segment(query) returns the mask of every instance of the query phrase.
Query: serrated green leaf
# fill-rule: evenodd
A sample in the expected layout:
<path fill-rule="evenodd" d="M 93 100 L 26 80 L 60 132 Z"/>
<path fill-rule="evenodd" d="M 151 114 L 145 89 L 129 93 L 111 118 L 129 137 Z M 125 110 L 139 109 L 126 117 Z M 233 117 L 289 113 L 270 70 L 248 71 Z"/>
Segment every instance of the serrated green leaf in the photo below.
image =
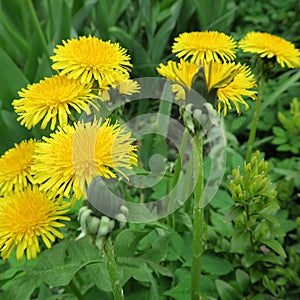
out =
<path fill-rule="evenodd" d="M 85 266 L 90 281 L 95 283 L 96 286 L 101 290 L 107 292 L 111 292 L 112 290 L 110 281 L 106 266 L 104 262 L 102 263 L 96 263 L 90 264 Z"/>
<path fill-rule="evenodd" d="M 37 265 L 30 270 L 29 273 L 34 275 L 47 284 L 55 286 L 65 286 L 71 281 L 75 273 L 83 267 L 91 263 L 96 263 L 101 261 L 101 255 L 98 249 L 91 246 L 86 238 L 75 241 L 70 241 L 66 239 L 49 249 L 43 252 L 38 259 Z"/>
<path fill-rule="evenodd" d="M 124 257 L 129 256 L 127 257 L 134 256 L 134 255 L 138 247 L 140 239 L 145 236 L 145 233 L 128 229 L 124 229 L 124 230 L 120 232 L 116 238 L 114 248 L 116 256 Z"/>
<path fill-rule="evenodd" d="M 143 258 L 147 260 L 150 260 L 154 262 L 159 262 L 166 257 L 167 254 L 170 241 L 170 237 L 169 235 L 165 235 L 158 238 L 156 240 L 153 244 L 151 248 L 145 253 L 141 256 Z"/>
<path fill-rule="evenodd" d="M 191 281 L 190 276 L 186 276 L 173 288 L 165 292 L 164 295 L 169 296 L 177 300 L 184 300 L 189 299 L 190 295 L 190 286 L 191 284 L 190 279 Z"/>

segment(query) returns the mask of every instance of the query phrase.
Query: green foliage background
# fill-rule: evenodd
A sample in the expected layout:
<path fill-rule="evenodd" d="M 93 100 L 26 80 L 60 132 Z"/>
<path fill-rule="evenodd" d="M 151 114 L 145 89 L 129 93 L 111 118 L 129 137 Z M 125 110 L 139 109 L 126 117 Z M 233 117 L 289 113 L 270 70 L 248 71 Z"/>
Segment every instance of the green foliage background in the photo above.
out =
<path fill-rule="evenodd" d="M 174 38 L 184 31 L 217 30 L 233 36 L 237 41 L 250 31 L 264 31 L 282 36 L 300 48 L 300 21 L 298 17 L 300 10 L 300 2 L 293 0 L 245 1 L 201 0 L 87 0 L 21 0 L 0 0 L 0 141 L 0 154 L 22 140 L 43 135 L 38 129 L 27 130 L 17 122 L 11 103 L 18 96 L 17 92 L 22 88 L 52 74 L 49 56 L 56 44 L 60 44 L 61 40 L 88 34 L 119 43 L 127 49 L 132 58 L 134 77 L 158 76 L 155 70 L 158 64 L 172 58 L 171 47 Z M 299 119 L 300 70 L 279 70 L 274 71 L 267 83 L 255 146 L 262 153 L 269 164 L 268 173 L 277 193 L 278 208 L 275 213 L 265 212 L 262 207 L 255 212 L 260 217 L 243 222 L 241 212 L 234 204 L 228 187 L 231 170 L 240 166 L 243 173 L 244 157 L 254 103 L 250 103 L 251 107 L 239 117 L 233 112 L 224 119 L 228 141 L 226 174 L 224 184 L 206 210 L 207 242 L 202 264 L 203 299 L 295 299 L 300 293 L 300 243 L 299 194 L 300 190 Z M 129 224 L 127 229 L 113 235 L 122 284 L 127 299 L 188 299 L 190 276 L 192 236 L 192 221 L 191 212 L 187 207 L 177 211 L 167 219 L 151 224 Z M 65 232 L 67 238 L 41 254 L 37 260 L 17 262 L 12 256 L 8 261 L 0 261 L 0 299 L 112 299 L 110 284 L 105 266 L 96 249 L 90 247 L 85 239 L 74 241 L 70 231 L 79 227 L 75 216 Z M 145 103 L 129 109 L 129 113 L 156 112 L 158 104 Z M 145 196 L 155 200 L 166 187 L 166 180 L 155 188 L 145 192 Z M 249 237 L 245 230 L 248 225 L 259 235 L 253 249 L 249 242 Z M 148 140 L 142 154 L 145 161 L 151 156 L 152 140 Z M 162 141 L 155 141 L 163 154 L 170 154 Z M 244 59 L 250 64 L 249 57 L 240 53 L 239 59 Z M 271 238 L 262 242 L 260 233 Z"/>

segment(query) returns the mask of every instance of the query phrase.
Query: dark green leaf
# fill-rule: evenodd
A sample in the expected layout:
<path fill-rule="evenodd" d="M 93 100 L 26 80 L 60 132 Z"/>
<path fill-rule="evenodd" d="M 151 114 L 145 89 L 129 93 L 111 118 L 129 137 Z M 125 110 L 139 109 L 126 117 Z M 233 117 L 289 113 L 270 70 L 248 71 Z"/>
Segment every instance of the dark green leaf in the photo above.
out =
<path fill-rule="evenodd" d="M 0 153 L 2 153 L 9 149 L 13 147 L 15 143 L 18 143 L 29 138 L 30 136 L 28 131 L 18 123 L 16 119 L 17 115 L 13 112 L 6 110 L 4 110 L 0 109 L 0 129 L 1 127 L 0 136 L 1 143 L 0 146 Z"/>
<path fill-rule="evenodd" d="M 273 250 L 281 256 L 285 258 L 286 258 L 286 254 L 282 246 L 278 241 L 274 240 L 261 240 L 262 243 L 267 246 Z"/>
<path fill-rule="evenodd" d="M 145 233 L 129 229 L 125 229 L 119 233 L 115 241 L 115 252 L 116 256 L 129 257 L 134 256 L 135 253 L 141 239 L 145 234 Z"/>
<path fill-rule="evenodd" d="M 240 215 L 243 211 L 243 207 L 234 205 L 232 205 L 229 209 L 225 215 L 224 219 L 226 223 L 227 222 L 234 220 L 238 215 Z"/>
<path fill-rule="evenodd" d="M 9 282 L 9 286 L 1 296 L 1 299 L 9 300 L 20 299 L 25 300 L 30 299 L 30 297 L 33 292 L 41 283 L 41 279 L 36 276 L 32 274 L 25 273 L 20 276 L 14 279 Z"/>
<path fill-rule="evenodd" d="M 231 237 L 232 235 L 232 223 L 230 222 L 225 222 L 224 220 L 224 216 L 221 214 L 217 213 L 212 210 L 210 210 L 211 220 L 215 230 L 219 233 L 227 237 Z"/>
<path fill-rule="evenodd" d="M 75 273 L 83 267 L 91 263 L 95 263 L 101 261 L 101 255 L 98 249 L 89 245 L 88 239 L 84 238 L 77 241 L 70 241 L 66 239 L 49 249 L 43 252 L 38 259 L 37 265 L 28 273 L 35 275 L 47 284 L 55 286 L 65 286 L 71 281 Z"/>
<path fill-rule="evenodd" d="M 19 96 L 18 95 L 17 92 L 28 84 L 28 80 L 19 69 L 11 59 L 1 47 L 0 49 L 0 53 L 1 69 L 6 71 L 4 72 L 0 72 L 0 80 L 1 84 L 0 95 L 0 99 L 2 108 L 4 108 L 8 110 L 12 110 L 11 101 Z"/>
<path fill-rule="evenodd" d="M 233 270 L 233 267 L 231 263 L 227 260 L 218 256 L 209 254 L 204 254 L 203 256 L 202 254 L 201 262 L 203 271 L 208 273 L 212 275 L 216 275 L 218 276 L 225 275 L 229 273 Z"/>
<path fill-rule="evenodd" d="M 238 291 L 230 284 L 224 281 L 217 279 L 215 282 L 221 299 L 224 300 L 235 300 L 242 299 L 242 296 L 239 291 Z"/>
<path fill-rule="evenodd" d="M 244 253 L 250 246 L 250 233 L 246 230 L 234 229 L 233 234 L 231 241 L 231 246 L 230 250 L 231 252 L 240 253 Z"/>
<path fill-rule="evenodd" d="M 249 274 L 245 271 L 241 269 L 237 269 L 235 274 L 237 283 L 238 283 L 242 291 L 244 292 L 248 291 L 251 287 L 250 282 L 250 278 Z"/>

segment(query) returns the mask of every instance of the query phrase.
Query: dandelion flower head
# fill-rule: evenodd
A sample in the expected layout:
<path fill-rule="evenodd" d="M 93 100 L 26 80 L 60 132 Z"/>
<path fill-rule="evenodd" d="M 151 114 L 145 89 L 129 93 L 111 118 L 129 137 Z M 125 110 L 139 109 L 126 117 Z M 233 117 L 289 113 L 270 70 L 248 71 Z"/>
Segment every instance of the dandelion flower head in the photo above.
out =
<path fill-rule="evenodd" d="M 111 124 L 110 119 L 106 119 L 102 124 L 102 120 L 97 120 L 87 123 L 79 122 L 73 126 L 69 125 L 63 127 L 59 127 L 50 137 L 44 137 L 42 142 L 38 143 L 34 158 L 33 168 L 36 180 L 40 185 L 40 190 L 49 192 L 52 197 L 70 197 L 73 191 L 73 199 L 79 199 L 85 196 L 85 186 L 90 184 L 94 177 L 99 175 L 108 178 L 118 177 L 116 173 L 122 173 L 122 168 L 127 169 L 131 169 L 133 165 L 137 165 L 136 147 L 132 145 L 133 141 L 131 134 L 118 124 Z"/>
<path fill-rule="evenodd" d="M 69 78 L 78 79 L 83 83 L 89 83 L 96 80 L 101 88 L 103 80 L 106 80 L 109 84 L 114 82 L 117 80 L 120 73 L 128 74 L 133 64 L 129 63 L 130 57 L 127 53 L 126 49 L 121 47 L 118 43 L 112 43 L 109 41 L 104 41 L 96 37 L 88 36 L 89 37 L 83 36 L 78 39 L 71 39 L 62 42 L 64 45 L 58 45 L 54 50 L 55 55 L 51 56 L 53 63 L 52 68 L 57 71 L 61 72 L 61 74 L 67 75 Z"/>
<path fill-rule="evenodd" d="M 45 129 L 48 123 L 51 122 L 50 130 L 54 130 L 58 120 L 58 123 L 62 126 L 68 123 L 68 116 L 72 114 L 71 108 L 79 113 L 85 109 L 95 96 L 91 91 L 91 84 L 83 84 L 79 81 L 74 79 L 70 79 L 63 75 L 56 75 L 45 79 L 44 79 L 37 83 L 27 86 L 27 89 L 23 88 L 19 93 L 20 98 L 13 101 L 13 105 L 16 112 L 19 116 L 17 120 L 23 125 L 30 129 L 38 124 L 42 119 L 41 128 Z"/>
<path fill-rule="evenodd" d="M 186 60 L 190 58 L 190 61 L 199 64 L 203 60 L 211 61 L 212 60 L 220 62 L 225 61 L 231 61 L 235 59 L 236 55 L 236 43 L 231 36 L 215 31 L 205 31 L 203 32 L 186 32 L 181 34 L 173 40 L 175 40 L 172 48 L 172 52 L 176 53 L 177 57 L 182 58 Z"/>
<path fill-rule="evenodd" d="M 33 187 L 28 187 L 22 191 L 13 192 L 0 199 L 0 248 L 2 259 L 8 259 L 16 247 L 16 257 L 20 261 L 26 252 L 27 259 L 35 258 L 40 251 L 40 244 L 39 237 L 47 248 L 51 248 L 51 243 L 55 241 L 55 236 L 59 238 L 63 238 L 62 233 L 56 229 L 65 226 L 61 221 L 68 221 L 70 217 L 64 216 L 67 212 L 66 204 L 57 202 L 51 200 L 35 186 Z"/>
<path fill-rule="evenodd" d="M 27 141 L 23 141 L 19 144 L 15 144 L 14 147 L 8 150 L 1 156 L 0 161 L 0 188 L 1 194 L 13 191 L 14 190 L 23 190 L 28 184 L 32 184 L 34 181 L 32 174 L 31 166 L 33 162 L 33 156 L 35 149 L 36 145 L 36 141 L 32 139 Z"/>
<path fill-rule="evenodd" d="M 300 68 L 300 51 L 295 48 L 294 44 L 278 36 L 269 33 L 259 32 L 249 32 L 239 43 L 239 47 L 245 52 L 257 53 L 260 57 L 270 59 L 276 59 L 277 63 L 283 68 L 286 66 L 289 68 Z"/>
<path fill-rule="evenodd" d="M 203 60 L 202 68 L 204 68 L 205 79 L 208 92 L 213 89 L 217 89 L 218 105 L 217 103 L 218 112 L 220 115 L 222 108 L 225 116 L 227 114 L 227 110 L 232 108 L 230 101 L 234 103 L 238 113 L 240 113 L 240 109 L 239 104 L 243 104 L 247 109 L 249 106 L 243 99 L 244 96 L 254 99 L 256 98 L 256 91 L 251 90 L 256 87 L 256 82 L 254 76 L 251 72 L 250 68 L 240 64 L 233 63 L 224 63 L 212 61 L 208 62 Z M 181 59 L 179 64 L 173 61 L 169 61 L 166 66 L 161 63 L 157 69 L 157 70 L 161 75 L 171 80 L 179 82 L 191 88 L 195 76 L 200 68 L 195 63 L 187 62 Z"/>

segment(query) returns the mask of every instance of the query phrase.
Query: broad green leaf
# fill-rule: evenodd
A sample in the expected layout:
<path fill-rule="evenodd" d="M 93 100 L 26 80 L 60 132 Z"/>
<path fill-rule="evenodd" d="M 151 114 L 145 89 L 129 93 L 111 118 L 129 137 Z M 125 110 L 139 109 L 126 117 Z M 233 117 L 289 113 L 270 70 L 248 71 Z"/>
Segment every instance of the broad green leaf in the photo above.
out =
<path fill-rule="evenodd" d="M 30 297 L 33 292 L 36 288 L 40 286 L 42 280 L 33 274 L 23 273 L 22 275 L 15 278 L 9 282 L 9 286 L 3 290 L 5 290 L 3 294 L 1 294 L 1 299 L 13 300 L 14 299 L 20 299 L 24 300 L 31 299 Z"/>
<path fill-rule="evenodd" d="M 247 230 L 235 229 L 234 228 L 233 235 L 231 241 L 231 246 L 230 250 L 231 252 L 240 253 L 244 253 L 250 246 L 250 234 Z"/>
<path fill-rule="evenodd" d="M 224 220 L 224 216 L 221 214 L 217 213 L 212 210 L 210 210 L 210 219 L 213 225 L 215 230 L 219 233 L 227 237 L 231 237 L 232 235 L 232 226 L 233 226 L 231 222 L 225 222 Z"/>
<path fill-rule="evenodd" d="M 273 133 L 278 136 L 281 137 L 286 137 L 287 133 L 286 132 L 283 128 L 276 126 L 274 127 L 273 128 Z"/>
<path fill-rule="evenodd" d="M 249 291 L 249 290 L 251 287 L 250 283 L 250 279 L 249 274 L 245 271 L 241 269 L 237 269 L 235 273 L 236 280 L 240 287 L 243 292 Z"/>
<path fill-rule="evenodd" d="M 183 253 L 184 249 L 185 251 L 185 246 L 184 242 L 182 238 L 177 232 L 173 231 L 171 231 L 170 234 L 170 241 L 169 252 L 167 258 L 167 259 L 171 261 L 175 261 L 179 259 Z"/>
<path fill-rule="evenodd" d="M 229 274 L 233 269 L 233 265 L 227 260 L 218 256 L 209 254 L 203 254 L 201 258 L 201 264 L 203 271 L 208 273 L 212 275 L 215 275 L 220 276 Z"/>
<path fill-rule="evenodd" d="M 156 240 L 153 244 L 151 248 L 145 253 L 144 253 L 141 257 L 147 260 L 150 260 L 154 262 L 159 262 L 165 258 L 167 254 L 170 241 L 170 236 L 168 235 L 164 235 L 166 236 L 161 236 L 158 238 Z"/>
<path fill-rule="evenodd" d="M 126 230 L 121 231 L 116 238 L 114 247 L 116 256 L 119 257 L 127 257 L 134 256 L 140 240 L 146 234 L 142 232 L 129 229 L 124 229 Z"/>
<path fill-rule="evenodd" d="M 281 256 L 285 258 L 286 258 L 286 254 L 281 244 L 277 241 L 273 239 L 274 240 L 261 240 L 261 244 L 262 243 L 273 250 Z"/>
<path fill-rule="evenodd" d="M 172 299 L 181 300 L 185 300 L 190 298 L 191 290 L 191 278 L 189 273 L 187 272 L 183 272 L 183 276 L 179 278 L 177 285 L 164 293 L 164 295 L 172 297 Z M 209 277 L 201 275 L 200 281 L 201 287 L 201 299 L 216 299 L 218 295 L 215 284 L 214 283 Z"/>
<path fill-rule="evenodd" d="M 248 268 L 250 267 L 255 263 L 263 258 L 263 254 L 258 254 L 251 251 L 247 251 L 249 252 L 246 252 L 244 257 L 245 267 Z"/>
<path fill-rule="evenodd" d="M 173 288 L 165 292 L 164 295 L 172 297 L 173 299 L 180 300 L 184 300 L 189 299 L 191 290 L 190 285 L 191 287 L 191 281 L 190 276 L 186 276 Z"/>
<path fill-rule="evenodd" d="M 76 272 L 86 265 L 93 263 L 97 263 L 101 261 L 101 254 L 98 249 L 90 245 L 87 238 L 76 241 L 70 241 L 66 239 L 49 249 L 43 252 L 38 259 L 37 265 L 28 273 L 34 275 L 47 284 L 55 286 L 65 286 L 71 281 Z"/>
<path fill-rule="evenodd" d="M 210 203 L 211 206 L 218 209 L 220 211 L 225 212 L 230 206 L 234 204 L 234 202 L 228 192 L 224 190 L 220 189 L 219 189 L 213 199 Z"/>
<path fill-rule="evenodd" d="M 224 300 L 235 300 L 242 299 L 242 296 L 239 291 L 238 291 L 230 284 L 224 281 L 218 279 L 215 281 L 217 289 L 221 299 Z"/>
<path fill-rule="evenodd" d="M 95 283 L 95 284 L 99 289 L 103 291 L 110 292 L 112 291 L 111 285 L 107 270 L 105 263 L 99 262 L 101 263 L 96 263 L 90 264 L 85 266 L 87 274 L 89 275 L 89 279 L 90 281 Z"/>

